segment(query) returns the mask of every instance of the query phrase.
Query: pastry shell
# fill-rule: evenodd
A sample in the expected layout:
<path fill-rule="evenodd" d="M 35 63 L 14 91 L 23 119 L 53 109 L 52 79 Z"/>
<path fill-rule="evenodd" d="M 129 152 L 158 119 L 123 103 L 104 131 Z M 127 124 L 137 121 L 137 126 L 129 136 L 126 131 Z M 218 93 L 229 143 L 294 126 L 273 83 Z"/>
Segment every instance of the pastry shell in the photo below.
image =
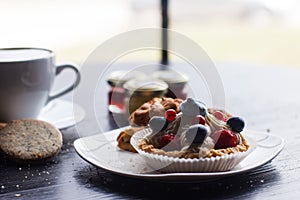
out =
<path fill-rule="evenodd" d="M 186 158 L 172 157 L 167 154 L 156 154 L 142 150 L 140 147 L 140 143 L 144 136 L 152 131 L 150 128 L 145 128 L 135 133 L 132 137 L 130 142 L 134 149 L 143 157 L 146 162 L 153 170 L 163 172 L 199 172 L 216 172 L 229 171 L 235 167 L 247 156 L 255 149 L 255 142 L 251 138 L 245 137 L 245 142 L 247 146 L 247 150 L 243 151 L 235 151 L 232 153 L 224 153 L 217 155 L 205 158 Z M 224 149 L 219 152 L 226 152 Z"/>

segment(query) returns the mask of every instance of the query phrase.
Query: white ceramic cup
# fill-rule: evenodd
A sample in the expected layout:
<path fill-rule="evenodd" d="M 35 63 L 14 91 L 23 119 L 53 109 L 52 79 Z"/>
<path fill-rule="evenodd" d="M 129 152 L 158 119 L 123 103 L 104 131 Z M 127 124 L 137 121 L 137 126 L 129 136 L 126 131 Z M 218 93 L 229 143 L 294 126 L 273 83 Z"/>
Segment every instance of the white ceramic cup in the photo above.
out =
<path fill-rule="evenodd" d="M 0 49 L 0 122 L 6 122 L 12 120 L 28 118 L 37 118 L 38 115 L 43 107 L 50 101 L 71 91 L 79 84 L 80 78 L 80 73 L 74 65 L 69 64 L 56 66 L 55 61 L 55 54 L 50 50 L 38 48 L 7 48 L 5 49 Z M 50 97 L 50 92 L 55 78 L 60 72 L 67 68 L 72 69 L 76 75 L 76 78 L 73 83 L 62 91 Z"/>

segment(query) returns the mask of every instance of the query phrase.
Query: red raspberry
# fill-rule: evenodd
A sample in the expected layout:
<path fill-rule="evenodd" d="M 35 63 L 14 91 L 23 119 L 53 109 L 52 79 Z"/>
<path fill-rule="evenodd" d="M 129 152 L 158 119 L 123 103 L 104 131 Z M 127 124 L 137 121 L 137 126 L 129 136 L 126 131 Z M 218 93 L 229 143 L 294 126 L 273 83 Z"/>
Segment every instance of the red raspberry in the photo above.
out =
<path fill-rule="evenodd" d="M 159 144 L 160 148 L 164 148 L 164 150 L 171 151 L 171 150 L 175 150 L 179 148 L 179 139 L 176 138 L 174 134 L 170 133 L 172 134 L 168 134 L 163 136 L 162 137 L 159 142 Z"/>
<path fill-rule="evenodd" d="M 175 110 L 173 109 L 168 109 L 165 113 L 165 117 L 167 121 L 171 122 L 172 121 L 176 118 L 176 114 L 177 114 Z"/>
<path fill-rule="evenodd" d="M 206 122 L 204 117 L 202 115 L 199 115 L 195 116 L 192 120 L 192 124 L 200 124 L 205 125 Z"/>
<path fill-rule="evenodd" d="M 164 147 L 165 146 L 171 142 L 175 137 L 175 135 L 173 134 L 170 134 L 166 135 L 162 136 L 162 137 L 159 142 L 160 148 Z"/>
<path fill-rule="evenodd" d="M 218 119 L 222 121 L 226 122 L 227 120 L 222 112 L 218 111 L 217 111 L 212 114 Z"/>
<path fill-rule="evenodd" d="M 215 143 L 215 149 L 221 149 L 231 147 L 235 147 L 237 145 L 236 142 L 237 139 L 235 134 L 232 131 L 225 129 L 221 130 L 219 130 L 213 133 L 211 136 Z"/>

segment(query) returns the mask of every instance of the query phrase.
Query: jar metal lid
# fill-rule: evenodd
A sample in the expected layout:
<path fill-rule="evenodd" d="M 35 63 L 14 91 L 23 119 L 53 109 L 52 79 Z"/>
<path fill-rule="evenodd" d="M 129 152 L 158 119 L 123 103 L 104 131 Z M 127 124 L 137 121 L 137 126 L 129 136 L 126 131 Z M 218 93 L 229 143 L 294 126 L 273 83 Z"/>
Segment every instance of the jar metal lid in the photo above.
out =
<path fill-rule="evenodd" d="M 145 77 L 145 74 L 139 71 L 133 71 L 117 70 L 119 71 L 114 71 L 108 75 L 107 80 L 108 84 L 113 85 L 111 86 L 119 85 L 121 86 L 126 82 L 132 79 L 134 79 L 138 77 Z"/>
<path fill-rule="evenodd" d="M 161 71 L 157 71 L 152 74 L 152 77 L 162 80 L 169 84 L 186 83 L 188 81 L 188 77 L 182 73 L 176 72 L 178 71 L 168 70 L 159 70 Z"/>
<path fill-rule="evenodd" d="M 125 89 L 132 92 L 137 92 L 154 91 L 152 92 L 158 91 L 162 91 L 167 90 L 168 86 L 168 84 L 161 80 L 157 79 L 153 79 L 137 78 L 138 79 L 133 79 L 125 83 L 124 86 Z"/>

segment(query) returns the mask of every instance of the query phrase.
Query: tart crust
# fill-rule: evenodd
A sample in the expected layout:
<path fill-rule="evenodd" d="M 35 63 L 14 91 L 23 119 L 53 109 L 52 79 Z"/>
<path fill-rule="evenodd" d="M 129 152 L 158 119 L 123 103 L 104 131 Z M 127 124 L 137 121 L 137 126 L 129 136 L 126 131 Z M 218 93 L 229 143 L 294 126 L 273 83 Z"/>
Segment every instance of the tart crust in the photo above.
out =
<path fill-rule="evenodd" d="M 166 151 L 162 149 L 155 148 L 152 144 L 150 144 L 146 138 L 141 138 L 138 143 L 138 147 L 142 150 L 146 152 L 170 157 L 187 158 L 199 158 L 199 154 L 197 153 L 185 151 L 176 151 L 178 150 L 172 151 Z M 243 136 L 240 133 L 240 135 L 242 139 L 241 143 L 234 147 L 231 147 L 223 149 L 213 149 L 209 150 L 207 154 L 204 158 L 209 158 L 213 157 L 222 156 L 234 153 L 247 151 L 249 149 L 249 145 Z"/>

